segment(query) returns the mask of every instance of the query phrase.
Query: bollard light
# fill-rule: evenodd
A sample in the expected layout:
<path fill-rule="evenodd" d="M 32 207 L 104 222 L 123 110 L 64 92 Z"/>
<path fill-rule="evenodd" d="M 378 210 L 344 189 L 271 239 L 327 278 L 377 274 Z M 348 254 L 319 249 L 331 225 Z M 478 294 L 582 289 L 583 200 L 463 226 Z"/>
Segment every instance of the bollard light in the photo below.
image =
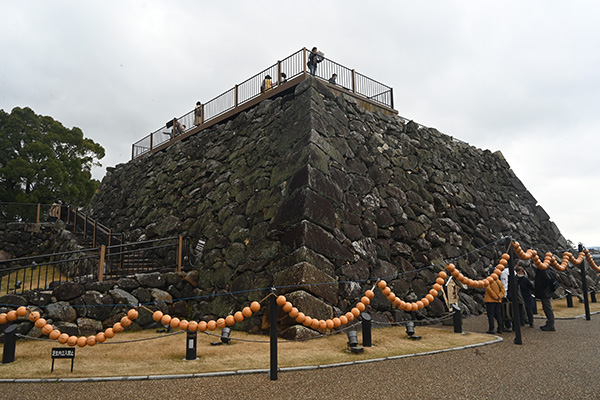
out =
<path fill-rule="evenodd" d="M 421 338 L 421 336 L 417 335 L 415 335 L 415 325 L 413 321 L 408 321 L 406 327 L 406 332 L 410 340 L 411 339 L 416 340 L 420 340 Z"/>
<path fill-rule="evenodd" d="M 230 338 L 231 328 L 227 327 L 225 327 L 222 329 L 221 336 L 221 342 L 228 345 L 230 344 Z"/>
<path fill-rule="evenodd" d="M 357 354 L 361 353 L 365 350 L 364 349 L 363 347 L 358 347 L 357 331 L 349 331 L 347 332 L 348 340 L 347 344 L 348 346 L 348 351 L 353 352 L 351 353 Z"/>
<path fill-rule="evenodd" d="M 566 294 L 567 306 L 569 308 L 573 308 L 573 302 L 572 293 L 569 289 L 565 290 Z"/>

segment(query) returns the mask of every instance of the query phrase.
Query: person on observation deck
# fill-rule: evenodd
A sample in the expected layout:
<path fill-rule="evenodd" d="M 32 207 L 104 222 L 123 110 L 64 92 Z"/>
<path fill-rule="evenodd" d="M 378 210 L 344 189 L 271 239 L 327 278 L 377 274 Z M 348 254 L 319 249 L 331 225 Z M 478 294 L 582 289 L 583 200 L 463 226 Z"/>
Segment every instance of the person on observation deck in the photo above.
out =
<path fill-rule="evenodd" d="M 272 79 L 270 75 L 266 75 L 261 85 L 261 93 L 264 93 L 272 89 L 273 88 L 273 84 Z"/>
<path fill-rule="evenodd" d="M 333 74 L 332 75 L 328 81 L 330 83 L 336 85 L 336 80 L 338 75 L 335 73 Z"/>
<path fill-rule="evenodd" d="M 318 51 L 317 47 L 313 47 L 310 54 L 309 55 L 307 64 L 310 72 L 310 74 L 314 76 L 316 73 L 317 68 L 317 64 L 323 61 L 324 57 L 323 53 Z"/>
<path fill-rule="evenodd" d="M 202 122 L 202 105 L 200 101 L 197 101 L 194 112 L 194 125 L 200 125 Z"/>

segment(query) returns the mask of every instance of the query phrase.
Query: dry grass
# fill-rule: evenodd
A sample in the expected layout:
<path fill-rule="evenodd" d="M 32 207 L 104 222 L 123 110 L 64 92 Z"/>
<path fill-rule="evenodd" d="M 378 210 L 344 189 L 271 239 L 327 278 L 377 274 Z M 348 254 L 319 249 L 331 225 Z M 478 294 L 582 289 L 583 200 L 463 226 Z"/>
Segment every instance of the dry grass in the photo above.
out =
<path fill-rule="evenodd" d="M 74 372 L 70 374 L 70 360 L 62 359 L 56 360 L 54 373 L 50 374 L 51 360 L 51 348 L 62 346 L 56 342 L 28 341 L 21 340 L 17 343 L 15 363 L 0 364 L 0 378 L 50 378 L 112 376 L 130 376 L 168 374 L 185 374 L 222 371 L 256 369 L 268 369 L 270 360 L 268 336 L 254 336 L 241 332 L 233 331 L 232 338 L 264 341 L 268 343 L 255 343 L 232 341 L 232 345 L 211 346 L 210 342 L 220 341 L 218 337 L 198 334 L 198 359 L 194 361 L 185 361 L 186 334 L 167 336 L 163 334 L 159 339 L 141 342 L 109 345 L 105 344 L 76 349 Z M 403 327 L 375 329 L 372 334 L 374 347 L 366 348 L 363 354 L 358 355 L 345 352 L 347 337 L 344 333 L 324 338 L 301 342 L 280 341 L 278 348 L 278 367 L 286 367 L 327 364 L 418 353 L 489 341 L 490 335 L 472 333 L 460 334 L 453 333 L 451 327 L 416 327 L 417 334 L 423 336 L 421 341 L 408 340 Z M 161 336 L 153 330 L 138 332 L 126 332 L 115 337 L 111 341 L 119 341 Z M 359 329 L 359 342 L 362 342 Z"/>
<path fill-rule="evenodd" d="M 20 287 L 26 290 L 41 289 L 45 289 L 52 281 L 66 281 L 67 277 L 61 273 L 60 269 L 55 265 L 40 265 L 38 266 L 24 269 L 3 278 L 0 287 L 0 293 L 6 293 L 14 289 L 16 280 L 20 280 L 22 283 Z M 19 288 L 16 292 L 20 292 Z"/>
<path fill-rule="evenodd" d="M 585 315 L 584 303 L 580 303 L 577 297 L 573 297 L 573 308 L 567 308 L 567 299 L 554 300 L 552 301 L 555 317 L 560 318 L 573 318 L 578 316 Z M 591 313 L 600 311 L 600 303 L 593 303 L 589 302 Z M 538 300 L 538 316 L 544 316 L 541 304 Z"/>

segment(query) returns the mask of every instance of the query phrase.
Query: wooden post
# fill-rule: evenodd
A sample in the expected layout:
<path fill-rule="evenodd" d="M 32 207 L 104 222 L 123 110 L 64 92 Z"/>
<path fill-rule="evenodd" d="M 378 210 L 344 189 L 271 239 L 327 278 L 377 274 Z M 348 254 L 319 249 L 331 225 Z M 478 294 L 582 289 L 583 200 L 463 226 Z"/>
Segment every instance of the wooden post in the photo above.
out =
<path fill-rule="evenodd" d="M 182 261 L 183 245 L 182 236 L 179 236 L 178 239 L 177 258 L 177 272 L 181 272 L 182 268 Z"/>
<path fill-rule="evenodd" d="M 201 124 L 204 124 L 204 104 L 201 104 Z"/>
<path fill-rule="evenodd" d="M 235 84 L 234 97 L 234 102 L 236 109 L 238 106 L 238 84 Z"/>
<path fill-rule="evenodd" d="M 36 223 L 40 223 L 41 206 L 41 205 L 39 202 L 37 205 L 37 214 Z"/>
<path fill-rule="evenodd" d="M 279 86 L 281 83 L 281 61 L 278 60 L 277 63 L 277 85 Z"/>
<path fill-rule="evenodd" d="M 307 72 L 307 59 L 306 52 L 307 50 L 304 46 L 303 51 L 303 69 L 305 75 Z"/>
<path fill-rule="evenodd" d="M 150 150 L 154 149 L 153 148 L 153 133 L 152 133 L 148 136 L 150 136 Z"/>
<path fill-rule="evenodd" d="M 132 154 L 131 159 L 133 160 L 135 157 L 135 144 L 132 144 Z"/>
<path fill-rule="evenodd" d="M 393 88 L 390 88 L 390 99 L 391 107 L 393 110 L 394 106 L 393 93 Z"/>
<path fill-rule="evenodd" d="M 356 73 L 354 69 L 352 69 L 352 92 L 355 93 L 356 93 Z"/>
<path fill-rule="evenodd" d="M 99 261 L 98 272 L 98 281 L 102 283 L 104 276 L 104 269 L 105 253 L 106 249 L 105 245 L 101 245 Z"/>
<path fill-rule="evenodd" d="M 78 211 L 79 210 L 75 209 L 74 214 L 74 220 L 73 224 L 74 224 L 73 232 L 74 234 L 77 233 L 77 227 Z"/>
<path fill-rule="evenodd" d="M 93 237 L 93 242 L 92 247 L 95 247 L 96 245 L 96 240 L 97 226 L 97 222 L 98 221 L 94 220 Z"/>

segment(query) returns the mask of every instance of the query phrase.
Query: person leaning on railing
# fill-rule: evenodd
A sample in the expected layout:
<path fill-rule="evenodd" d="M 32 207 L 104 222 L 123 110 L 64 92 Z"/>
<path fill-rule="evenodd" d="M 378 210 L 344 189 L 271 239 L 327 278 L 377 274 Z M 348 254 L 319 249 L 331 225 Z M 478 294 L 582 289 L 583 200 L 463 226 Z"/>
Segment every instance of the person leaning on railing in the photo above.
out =
<path fill-rule="evenodd" d="M 185 127 L 185 125 L 181 125 L 177 119 L 178 118 L 174 118 L 173 120 L 172 133 L 172 138 L 181 134 L 184 133 Z"/>
<path fill-rule="evenodd" d="M 270 75 L 266 75 L 261 85 L 261 93 L 264 93 L 272 89 L 273 88 L 273 84 L 272 79 Z"/>
<path fill-rule="evenodd" d="M 202 124 L 202 105 L 200 101 L 197 101 L 196 106 L 194 112 L 194 125 L 198 125 Z"/>

